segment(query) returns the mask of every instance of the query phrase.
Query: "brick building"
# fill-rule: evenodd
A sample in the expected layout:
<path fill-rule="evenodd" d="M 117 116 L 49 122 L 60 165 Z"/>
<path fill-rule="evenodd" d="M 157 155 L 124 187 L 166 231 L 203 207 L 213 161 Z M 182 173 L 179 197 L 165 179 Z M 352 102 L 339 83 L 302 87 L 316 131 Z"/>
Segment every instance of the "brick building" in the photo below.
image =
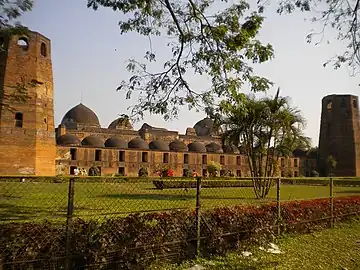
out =
<path fill-rule="evenodd" d="M 212 120 L 207 118 L 200 121 L 192 128 L 188 128 L 184 134 L 162 128 L 153 127 L 145 123 L 139 130 L 134 130 L 129 120 L 122 118 L 115 119 L 107 128 L 101 127 L 97 115 L 83 104 L 78 104 L 67 112 L 58 127 L 54 127 L 53 83 L 50 40 L 35 31 L 25 36 L 0 36 L 0 41 L 3 49 L 0 53 L 1 77 L 0 101 L 2 105 L 0 111 L 0 175 L 65 175 L 72 174 L 76 168 L 86 172 L 93 166 L 98 167 L 102 175 L 109 175 L 118 173 L 129 176 L 137 176 L 140 168 L 147 168 L 151 176 L 156 167 L 165 165 L 174 170 L 176 176 L 182 176 L 185 170 L 194 170 L 201 175 L 206 173 L 206 168 L 209 161 L 215 161 L 221 164 L 223 172 L 229 170 L 238 176 L 250 176 L 246 158 L 236 147 L 222 145 L 218 132 L 214 130 Z M 281 158 L 280 170 L 282 176 L 294 176 L 307 175 L 313 166 L 305 166 L 309 159 L 307 155 Z M 22 88 L 22 83 L 27 85 L 28 97 L 25 102 L 19 102 L 14 94 Z"/>

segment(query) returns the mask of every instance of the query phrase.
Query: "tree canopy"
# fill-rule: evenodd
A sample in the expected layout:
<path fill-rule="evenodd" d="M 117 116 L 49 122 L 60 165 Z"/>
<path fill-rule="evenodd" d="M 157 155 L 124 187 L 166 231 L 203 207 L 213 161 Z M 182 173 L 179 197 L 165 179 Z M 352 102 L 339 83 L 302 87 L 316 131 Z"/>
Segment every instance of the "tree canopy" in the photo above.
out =
<path fill-rule="evenodd" d="M 27 28 L 20 24 L 20 22 L 16 21 L 20 17 L 25 13 L 32 10 L 34 4 L 34 0 L 15 0 L 17 1 L 9 0 L 0 0 L 0 31 L 10 31 L 15 34 L 19 32 L 27 31 Z"/>
<path fill-rule="evenodd" d="M 271 177 L 279 176 L 279 157 L 289 157 L 296 148 L 309 148 L 311 140 L 303 135 L 303 130 L 305 126 L 305 120 L 298 109 L 291 107 L 287 98 L 279 96 L 279 89 L 274 98 L 267 97 L 260 99 L 237 92 L 232 93 L 231 99 L 223 100 L 213 117 L 217 126 L 220 126 L 224 130 L 223 137 L 224 144 L 234 145 L 242 148 L 247 157 L 251 177 L 253 178 L 254 189 L 255 193 L 258 198 L 264 198 L 268 193 L 273 182 Z"/>
<path fill-rule="evenodd" d="M 126 92 L 126 98 L 131 99 L 135 93 L 137 102 L 131 109 L 133 116 L 138 119 L 143 117 L 145 113 L 160 114 L 167 120 L 177 116 L 181 106 L 187 105 L 191 108 L 199 109 L 215 102 L 220 98 L 227 98 L 231 92 L 247 86 L 253 91 L 266 91 L 272 83 L 267 79 L 256 75 L 253 70 L 252 63 L 262 63 L 272 58 L 274 53 L 271 44 L 262 44 L 257 38 L 264 19 L 258 12 L 252 11 L 247 1 L 238 1 L 232 4 L 227 1 L 203 0 L 135 0 L 131 1 L 119 0 L 108 1 L 100 0 L 88 0 L 88 7 L 96 10 L 100 7 L 110 8 L 125 15 L 125 19 L 119 22 L 121 34 L 133 32 L 149 38 L 149 49 L 144 50 L 144 60 L 130 59 L 126 68 L 134 74 L 128 81 L 122 81 L 118 89 Z M 159 58 L 151 45 L 151 38 L 155 36 L 162 36 L 168 40 L 167 46 L 171 56 L 164 62 L 159 70 L 153 71 L 148 67 Z M 194 75 L 207 77 L 211 82 L 210 89 L 196 89 L 189 83 L 189 75 Z M 166 48 L 157 48 L 163 55 Z M 220 9 L 216 4 L 222 5 Z"/>
<path fill-rule="evenodd" d="M 343 50 L 322 65 L 326 66 L 331 63 L 336 70 L 343 65 L 348 65 L 351 69 L 353 75 L 358 73 L 360 66 L 360 23 L 359 18 L 360 0 L 334 0 L 330 1 L 314 0 L 280 0 L 278 11 L 281 14 L 291 13 L 297 10 L 300 10 L 304 12 L 311 12 L 315 14 L 312 18 L 313 22 L 319 23 L 323 26 L 320 31 L 312 31 L 307 36 L 307 40 L 309 43 L 314 42 L 317 44 L 323 41 L 326 33 L 325 32 L 331 28 L 335 30 L 337 34 L 337 39 L 345 45 Z M 262 4 L 260 4 L 260 9 L 264 8 Z"/>

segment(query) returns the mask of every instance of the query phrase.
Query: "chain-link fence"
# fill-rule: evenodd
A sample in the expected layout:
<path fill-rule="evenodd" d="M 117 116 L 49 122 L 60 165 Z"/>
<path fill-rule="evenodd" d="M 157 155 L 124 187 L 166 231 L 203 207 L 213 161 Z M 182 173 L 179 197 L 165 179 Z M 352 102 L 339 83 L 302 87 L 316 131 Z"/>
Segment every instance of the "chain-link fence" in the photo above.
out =
<path fill-rule="evenodd" d="M 0 182 L 0 269 L 121 269 L 147 265 L 156 259 L 169 259 L 176 261 L 200 255 L 218 254 L 239 246 L 249 240 L 291 232 L 308 232 L 317 228 L 330 227 L 337 221 L 360 214 L 360 179 L 350 178 L 295 178 L 253 179 L 249 178 L 215 179 L 202 178 L 192 179 L 176 178 L 168 179 L 97 177 L 62 178 L 58 177 L 1 177 Z"/>

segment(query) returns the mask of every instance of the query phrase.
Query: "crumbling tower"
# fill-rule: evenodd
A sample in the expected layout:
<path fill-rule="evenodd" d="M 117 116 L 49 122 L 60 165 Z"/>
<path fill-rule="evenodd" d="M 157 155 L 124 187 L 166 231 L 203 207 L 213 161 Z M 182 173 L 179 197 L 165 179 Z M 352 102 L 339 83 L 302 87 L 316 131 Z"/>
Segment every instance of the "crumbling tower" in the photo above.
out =
<path fill-rule="evenodd" d="M 334 157 L 337 163 L 334 173 L 337 176 L 360 176 L 360 147 L 359 143 L 360 135 L 358 97 L 351 95 L 328 95 L 322 99 L 322 106 L 320 130 L 319 143 L 319 162 L 321 174 L 325 175 L 327 171 L 327 160 L 330 155 Z"/>
<path fill-rule="evenodd" d="M 0 175 L 17 175 L 21 174 L 38 175 L 55 175 L 55 158 L 56 152 L 54 122 L 53 83 L 50 40 L 41 34 L 34 32 L 30 32 L 25 35 L 15 36 L 0 32 L 0 42 L 2 47 L 0 51 L 0 162 Z"/>

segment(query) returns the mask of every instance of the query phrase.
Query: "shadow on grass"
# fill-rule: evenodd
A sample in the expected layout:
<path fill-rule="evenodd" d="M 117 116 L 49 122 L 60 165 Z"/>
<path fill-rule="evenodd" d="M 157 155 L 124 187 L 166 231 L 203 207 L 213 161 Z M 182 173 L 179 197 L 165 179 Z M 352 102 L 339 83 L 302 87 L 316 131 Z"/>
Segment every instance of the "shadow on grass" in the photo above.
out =
<path fill-rule="evenodd" d="M 156 194 L 140 193 L 138 194 L 107 194 L 99 196 L 97 197 L 105 198 L 118 199 L 139 200 L 165 200 L 169 201 L 190 200 L 195 200 L 196 196 L 195 195 L 173 194 Z M 247 197 L 223 197 L 219 196 L 203 195 L 201 197 L 202 200 L 206 199 L 211 200 L 256 200 L 255 198 Z"/>
<path fill-rule="evenodd" d="M 66 218 L 66 211 L 60 210 L 50 210 L 44 209 L 28 206 L 20 206 L 6 203 L 2 203 L 0 206 L 0 218 L 1 222 L 12 221 L 26 221 L 52 218 Z"/>
<path fill-rule="evenodd" d="M 342 191 L 336 191 L 333 193 L 338 194 L 349 194 L 347 195 L 355 194 L 359 194 L 360 192 L 360 190 L 350 190 L 352 191 L 348 190 L 344 190 Z"/>

